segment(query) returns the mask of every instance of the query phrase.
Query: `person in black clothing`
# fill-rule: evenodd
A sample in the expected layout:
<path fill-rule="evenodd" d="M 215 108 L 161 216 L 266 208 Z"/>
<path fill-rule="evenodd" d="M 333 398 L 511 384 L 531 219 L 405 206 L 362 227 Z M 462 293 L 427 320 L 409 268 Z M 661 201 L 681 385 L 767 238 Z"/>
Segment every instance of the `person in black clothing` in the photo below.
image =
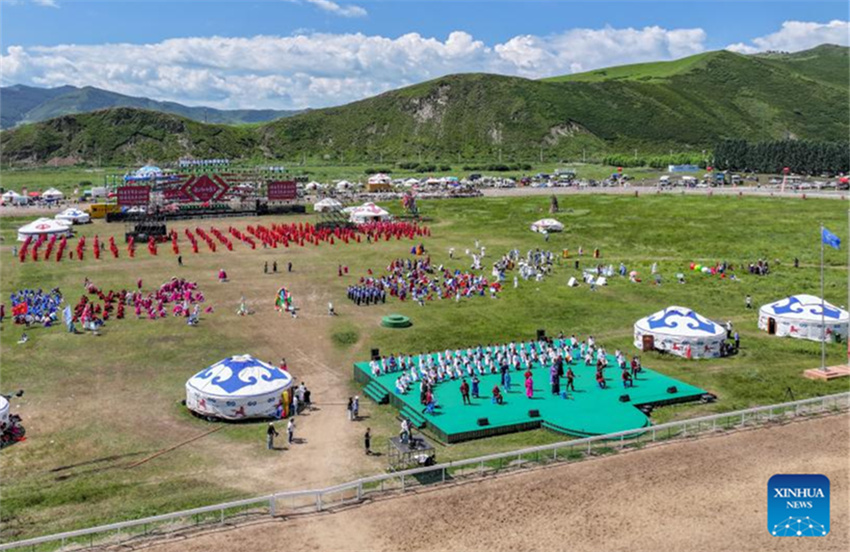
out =
<path fill-rule="evenodd" d="M 264 264 L 264 274 L 268 274 L 268 263 L 267 260 Z"/>
<path fill-rule="evenodd" d="M 371 455 L 372 453 L 370 446 L 371 440 L 371 429 L 369 428 L 368 427 L 364 435 L 364 446 L 366 455 Z"/>
<path fill-rule="evenodd" d="M 278 269 L 277 263 L 275 260 L 273 263 L 273 273 L 277 273 Z"/>
<path fill-rule="evenodd" d="M 292 273 L 292 262 L 288 262 L 287 268 L 288 272 Z"/>
<path fill-rule="evenodd" d="M 177 262 L 178 260 L 178 266 L 183 266 L 183 262 L 182 255 L 178 255 Z"/>
<path fill-rule="evenodd" d="M 268 450 L 274 450 L 274 438 L 279 435 L 274 426 L 273 423 L 270 422 L 268 426 L 267 433 L 267 446 Z"/>

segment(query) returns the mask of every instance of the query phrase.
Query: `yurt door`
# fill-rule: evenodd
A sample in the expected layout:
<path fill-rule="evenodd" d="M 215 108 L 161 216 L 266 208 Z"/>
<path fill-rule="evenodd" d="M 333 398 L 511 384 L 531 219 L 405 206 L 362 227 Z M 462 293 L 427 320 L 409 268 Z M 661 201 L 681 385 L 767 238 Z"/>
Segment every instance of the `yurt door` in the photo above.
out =
<path fill-rule="evenodd" d="M 642 339 L 643 339 L 642 348 L 643 351 L 650 351 L 654 350 L 654 335 L 644 335 Z"/>
<path fill-rule="evenodd" d="M 772 317 L 768 319 L 768 331 L 769 335 L 775 335 L 776 331 L 776 322 L 775 318 L 772 318 Z"/>

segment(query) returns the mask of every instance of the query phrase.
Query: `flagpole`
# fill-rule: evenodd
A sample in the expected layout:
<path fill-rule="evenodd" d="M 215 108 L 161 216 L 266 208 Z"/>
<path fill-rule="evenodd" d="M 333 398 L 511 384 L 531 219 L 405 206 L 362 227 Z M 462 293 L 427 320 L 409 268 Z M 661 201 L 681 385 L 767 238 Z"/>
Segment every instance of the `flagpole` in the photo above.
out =
<path fill-rule="evenodd" d="M 825 362 L 825 342 L 826 338 L 825 317 L 824 281 L 824 226 L 822 222 L 821 227 L 821 295 L 822 305 L 821 346 L 821 351 L 822 363 L 821 370 L 826 371 Z"/>

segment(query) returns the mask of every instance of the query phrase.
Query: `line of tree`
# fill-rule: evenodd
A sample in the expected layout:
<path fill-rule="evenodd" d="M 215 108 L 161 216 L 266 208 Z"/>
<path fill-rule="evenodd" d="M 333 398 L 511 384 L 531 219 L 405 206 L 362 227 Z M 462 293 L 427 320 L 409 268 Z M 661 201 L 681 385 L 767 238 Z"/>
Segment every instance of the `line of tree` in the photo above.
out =
<path fill-rule="evenodd" d="M 658 169 L 665 169 L 670 165 L 695 165 L 705 169 L 706 165 L 706 156 L 700 153 L 678 153 L 676 154 L 646 156 L 642 156 L 626 154 L 611 154 L 607 155 L 602 158 L 602 163 L 606 165 L 621 167 L 650 167 Z"/>
<path fill-rule="evenodd" d="M 716 169 L 746 172 L 780 173 L 787 167 L 793 174 L 812 175 L 846 173 L 850 170 L 850 144 L 845 142 L 824 142 L 801 140 L 781 140 L 757 142 L 749 142 L 737 139 L 729 139 L 719 142 L 713 151 Z"/>

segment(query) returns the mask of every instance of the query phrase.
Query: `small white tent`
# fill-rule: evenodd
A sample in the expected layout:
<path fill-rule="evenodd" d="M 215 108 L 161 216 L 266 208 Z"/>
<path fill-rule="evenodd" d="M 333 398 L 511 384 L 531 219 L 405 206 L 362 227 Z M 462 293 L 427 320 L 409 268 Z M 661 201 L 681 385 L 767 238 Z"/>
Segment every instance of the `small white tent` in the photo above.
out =
<path fill-rule="evenodd" d="M 41 196 L 43 200 L 48 201 L 56 201 L 64 199 L 64 194 L 60 191 L 54 188 L 50 188 L 44 192 Z"/>
<path fill-rule="evenodd" d="M 850 315 L 846 310 L 839 308 L 827 302 L 822 303 L 821 298 L 810 295 L 802 294 L 793 296 L 762 306 L 759 312 L 758 327 L 772 335 L 785 336 L 820 341 L 825 336 L 827 341 L 834 341 L 839 338 L 846 341 L 848 334 L 848 323 Z"/>
<path fill-rule="evenodd" d="M 82 224 L 89 223 L 91 220 L 89 214 L 81 210 L 74 208 L 68 208 L 55 216 L 56 221 L 65 221 L 74 224 Z"/>
<path fill-rule="evenodd" d="M 370 202 L 367 202 L 360 206 L 353 208 L 350 212 L 350 221 L 359 224 L 374 221 L 386 220 L 390 218 L 389 213 L 385 210 Z"/>
<path fill-rule="evenodd" d="M 52 235 L 60 236 L 64 235 L 69 236 L 71 233 L 69 226 L 57 220 L 46 218 L 40 218 L 32 222 L 19 228 L 18 231 L 18 241 L 25 241 L 27 237 L 37 238 L 43 235 L 48 237 Z"/>
<path fill-rule="evenodd" d="M 286 372 L 272 365 L 248 355 L 239 355 L 223 359 L 195 375 L 186 382 L 186 406 L 192 411 L 202 416 L 220 418 L 230 420 L 275 417 L 278 407 L 283 401 L 283 393 L 293 385 L 292 377 Z"/>
<path fill-rule="evenodd" d="M 721 356 L 722 345 L 726 337 L 725 328 L 685 307 L 671 306 L 637 321 L 634 325 L 634 345 L 641 350 L 657 350 L 688 358 L 715 358 Z"/>
<path fill-rule="evenodd" d="M 558 221 L 554 219 L 550 218 L 546 218 L 534 222 L 531 226 L 531 230 L 535 232 L 560 232 L 564 230 L 564 225 Z"/>
<path fill-rule="evenodd" d="M 354 184 L 346 180 L 341 180 L 343 181 L 339 181 L 336 185 L 336 190 L 339 191 L 346 191 L 353 188 Z"/>
<path fill-rule="evenodd" d="M 374 174 L 368 178 L 368 184 L 391 184 L 391 178 L 387 175 L 383 173 Z"/>
<path fill-rule="evenodd" d="M 24 205 L 28 203 L 28 198 L 25 196 L 19 194 L 12 190 L 10 190 L 2 194 L 2 203 L 5 205 Z"/>
<path fill-rule="evenodd" d="M 326 198 L 321 200 L 314 204 L 314 210 L 317 212 L 324 212 L 339 211 L 343 209 L 342 203 L 335 199 L 331 198 Z"/>
<path fill-rule="evenodd" d="M 304 186 L 305 190 L 311 190 L 309 191 L 318 190 L 324 188 L 324 186 L 318 182 L 314 181 L 311 181 Z"/>
<path fill-rule="evenodd" d="M 8 401 L 5 397 L 0 396 L 0 424 L 4 425 L 8 424 L 10 415 L 10 405 Z"/>
<path fill-rule="evenodd" d="M 402 183 L 406 187 L 414 187 L 419 185 L 420 181 L 417 179 L 413 178 L 409 178 Z"/>

